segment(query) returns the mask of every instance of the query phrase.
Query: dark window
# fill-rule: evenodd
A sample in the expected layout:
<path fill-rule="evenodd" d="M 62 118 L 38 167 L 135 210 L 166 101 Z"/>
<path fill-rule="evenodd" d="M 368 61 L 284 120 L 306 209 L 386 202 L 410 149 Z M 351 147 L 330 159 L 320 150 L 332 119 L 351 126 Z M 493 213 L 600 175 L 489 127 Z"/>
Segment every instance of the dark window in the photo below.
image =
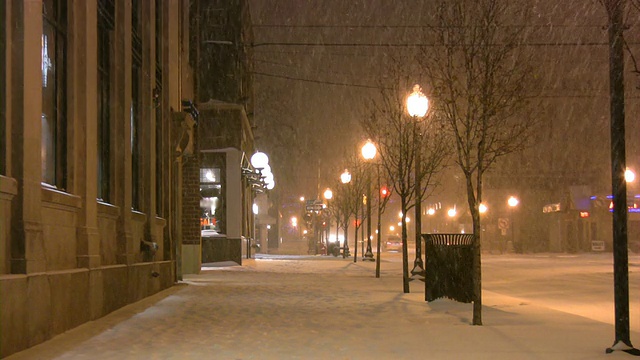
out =
<path fill-rule="evenodd" d="M 42 140 L 41 144 L 42 162 L 42 181 L 59 189 L 66 189 L 66 151 L 67 143 L 66 134 L 67 130 L 66 115 L 66 34 L 67 30 L 66 1 L 62 0 L 43 0 L 43 29 L 41 47 L 42 86 Z"/>
<path fill-rule="evenodd" d="M 6 15 L 5 2 L 1 0 L 0 5 L 0 30 L 0 174 L 6 175 L 6 155 L 6 115 L 5 111 L 6 105 L 6 81 L 5 68 L 6 64 L 5 60 L 6 54 Z"/>
<path fill-rule="evenodd" d="M 132 175 L 131 179 L 132 183 L 132 208 L 136 210 L 140 210 L 140 200 L 141 152 L 140 136 L 141 114 L 140 98 L 142 79 L 142 73 L 141 69 L 142 65 L 142 45 L 140 33 L 140 2 L 137 0 L 132 0 L 132 94 L 130 114 L 131 146 Z"/>
<path fill-rule="evenodd" d="M 111 163 L 110 148 L 110 128 L 111 80 L 112 39 L 114 27 L 114 0 L 99 0 L 98 5 L 98 45 L 97 47 L 98 55 L 98 118 L 97 133 L 98 175 L 97 179 L 98 183 L 98 191 L 97 196 L 101 201 L 110 202 L 111 198 L 111 176 L 110 167 Z"/>
<path fill-rule="evenodd" d="M 162 1 L 156 0 L 155 9 L 155 42 L 156 50 L 155 55 L 156 71 L 154 95 L 155 105 L 156 127 L 156 146 L 155 150 L 156 156 L 156 213 L 159 217 L 164 215 L 163 208 L 163 195 L 164 191 L 163 184 L 163 173 L 164 153 L 163 148 L 164 130 L 163 126 L 164 124 L 162 104 L 162 82 L 163 78 L 162 59 L 163 49 L 162 32 L 163 28 L 162 19 Z"/>

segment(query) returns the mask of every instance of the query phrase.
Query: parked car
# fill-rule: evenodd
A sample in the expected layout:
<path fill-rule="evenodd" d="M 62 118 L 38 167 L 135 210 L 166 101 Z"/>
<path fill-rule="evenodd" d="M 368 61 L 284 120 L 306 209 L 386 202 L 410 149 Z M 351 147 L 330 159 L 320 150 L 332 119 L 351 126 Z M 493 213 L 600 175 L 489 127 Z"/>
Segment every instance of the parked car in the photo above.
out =
<path fill-rule="evenodd" d="M 398 252 L 402 250 L 402 240 L 400 236 L 395 235 L 391 235 L 386 238 L 386 239 L 383 244 L 383 249 L 386 251 L 391 251 Z"/>

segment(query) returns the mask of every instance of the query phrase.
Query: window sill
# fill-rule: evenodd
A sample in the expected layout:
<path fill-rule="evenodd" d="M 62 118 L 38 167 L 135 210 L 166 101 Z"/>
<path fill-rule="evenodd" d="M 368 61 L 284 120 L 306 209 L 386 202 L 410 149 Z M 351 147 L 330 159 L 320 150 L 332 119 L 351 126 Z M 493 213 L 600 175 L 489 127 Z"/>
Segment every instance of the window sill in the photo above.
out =
<path fill-rule="evenodd" d="M 64 192 L 47 187 L 42 187 L 41 195 L 43 203 L 45 203 L 45 206 L 56 208 L 63 210 L 72 211 L 76 211 L 82 207 L 82 201 L 80 197 L 75 195 Z"/>
<path fill-rule="evenodd" d="M 120 208 L 117 206 L 107 203 L 99 201 L 97 202 L 98 208 L 98 213 L 102 216 L 107 217 L 105 218 L 117 219 L 120 215 Z"/>
<path fill-rule="evenodd" d="M 147 216 L 146 214 L 132 209 L 131 213 L 132 215 L 132 219 L 137 222 L 144 223 L 147 221 Z"/>

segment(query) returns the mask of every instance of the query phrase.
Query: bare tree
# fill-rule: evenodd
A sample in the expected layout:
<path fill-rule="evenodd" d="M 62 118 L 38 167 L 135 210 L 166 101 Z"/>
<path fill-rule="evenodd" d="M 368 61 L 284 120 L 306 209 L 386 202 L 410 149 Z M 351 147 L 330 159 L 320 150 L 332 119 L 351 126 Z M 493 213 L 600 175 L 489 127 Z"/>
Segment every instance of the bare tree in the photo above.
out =
<path fill-rule="evenodd" d="M 536 123 L 535 118 L 527 110 L 530 100 L 527 95 L 527 86 L 532 81 L 533 69 L 520 46 L 526 34 L 525 29 L 528 7 L 518 1 L 488 0 L 437 0 L 434 15 L 434 26 L 430 27 L 428 40 L 433 46 L 421 48 L 419 60 L 432 89 L 432 97 L 437 104 L 439 114 L 444 117 L 452 134 L 457 152 L 455 160 L 465 176 L 469 209 L 473 220 L 473 229 L 475 236 L 473 325 L 482 325 L 480 223 L 479 206 L 482 201 L 483 175 L 498 158 L 523 148 L 531 136 Z"/>
<path fill-rule="evenodd" d="M 638 62 L 633 52 L 632 51 L 628 41 L 623 35 L 624 47 L 628 54 L 631 61 L 632 68 L 631 72 L 636 75 L 638 82 L 636 85 L 636 89 L 640 90 L 640 67 Z M 629 0 L 629 17 L 636 16 L 636 17 L 640 15 L 640 0 Z"/>
<path fill-rule="evenodd" d="M 335 189 L 332 203 L 334 207 L 333 211 L 339 226 L 344 230 L 345 238 L 343 246 L 343 257 L 347 257 L 349 253 L 348 250 L 348 236 L 347 236 L 351 218 L 355 216 L 357 221 L 358 212 L 358 208 L 362 205 L 362 195 L 364 191 L 365 182 L 363 167 L 358 164 L 357 154 L 353 153 L 349 155 L 345 155 L 344 171 L 348 173 L 349 178 L 347 182 L 337 181 L 334 184 Z M 357 232 L 361 225 L 356 221 L 355 230 L 356 239 L 354 261 L 357 256 Z"/>
<path fill-rule="evenodd" d="M 406 98 L 409 94 L 414 83 L 408 81 L 409 77 L 401 73 L 402 66 L 401 62 L 396 62 L 389 70 L 391 82 L 385 85 L 381 85 L 379 96 L 372 100 L 370 108 L 372 111 L 369 117 L 364 117 L 361 124 L 365 132 L 376 145 L 378 149 L 381 163 L 385 173 L 385 177 L 389 179 L 395 193 L 400 197 L 402 214 L 401 222 L 402 226 L 403 260 L 403 293 L 409 293 L 409 283 L 407 228 L 406 219 L 408 211 L 416 205 L 415 200 L 421 201 L 434 188 L 436 176 L 444 165 L 447 154 L 445 137 L 437 117 L 428 116 L 424 121 L 419 122 L 409 116 L 406 110 Z M 420 235 L 420 229 L 416 229 L 417 241 Z M 416 158 L 421 158 L 416 171 Z"/>

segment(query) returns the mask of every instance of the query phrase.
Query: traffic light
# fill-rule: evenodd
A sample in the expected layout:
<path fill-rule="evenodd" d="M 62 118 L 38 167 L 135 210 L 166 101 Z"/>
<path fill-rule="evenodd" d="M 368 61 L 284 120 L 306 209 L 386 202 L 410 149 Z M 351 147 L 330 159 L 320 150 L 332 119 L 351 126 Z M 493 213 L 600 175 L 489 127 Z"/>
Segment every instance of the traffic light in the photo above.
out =
<path fill-rule="evenodd" d="M 386 186 L 382 186 L 384 187 L 381 187 L 380 192 L 381 197 L 384 198 L 388 197 L 390 195 L 390 191 Z"/>

